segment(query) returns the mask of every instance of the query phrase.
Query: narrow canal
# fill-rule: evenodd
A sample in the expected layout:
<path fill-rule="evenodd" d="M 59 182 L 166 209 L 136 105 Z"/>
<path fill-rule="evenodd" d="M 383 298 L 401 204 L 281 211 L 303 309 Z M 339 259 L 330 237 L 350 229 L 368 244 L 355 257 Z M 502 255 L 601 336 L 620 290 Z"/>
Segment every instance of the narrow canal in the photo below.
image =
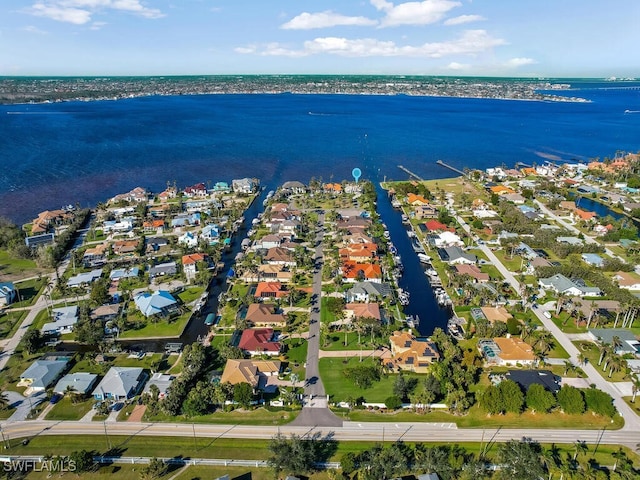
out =
<path fill-rule="evenodd" d="M 376 186 L 377 196 L 377 209 L 382 221 L 386 225 L 393 243 L 402 259 L 405 271 L 399 281 L 399 286 L 410 294 L 410 303 L 404 309 L 405 314 L 419 317 L 420 322 L 417 328 L 421 335 L 429 336 L 435 328 L 439 327 L 446 331 L 446 324 L 451 315 L 450 307 L 440 308 L 435 299 L 432 288 L 424 272 L 424 267 L 419 261 L 417 254 L 413 249 L 405 227 L 402 223 L 401 213 L 393 208 L 386 191 L 377 182 Z M 428 252 L 429 255 L 435 255 L 435 252 Z"/>

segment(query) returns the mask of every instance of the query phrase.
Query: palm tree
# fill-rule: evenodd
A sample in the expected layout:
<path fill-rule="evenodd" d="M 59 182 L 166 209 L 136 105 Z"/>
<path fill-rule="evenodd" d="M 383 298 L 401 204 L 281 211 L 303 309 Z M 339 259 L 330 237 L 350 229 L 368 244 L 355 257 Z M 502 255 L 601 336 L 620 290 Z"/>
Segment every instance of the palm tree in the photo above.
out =
<path fill-rule="evenodd" d="M 585 441 L 577 440 L 574 444 L 574 451 L 573 460 L 575 461 L 577 458 L 578 454 L 586 454 L 588 449 Z"/>
<path fill-rule="evenodd" d="M 7 393 L 6 392 L 2 392 L 1 394 L 0 392 L 0 410 L 6 410 L 9 406 L 10 401 Z"/>
<path fill-rule="evenodd" d="M 587 361 L 587 357 L 582 353 L 579 353 L 577 357 L 578 362 L 580 366 L 582 366 L 586 365 Z"/>
<path fill-rule="evenodd" d="M 623 364 L 622 359 L 617 356 L 613 356 L 613 358 L 611 358 L 609 368 L 610 368 L 609 372 L 608 377 L 611 378 L 615 370 L 615 372 L 617 372 L 621 370 Z"/>
<path fill-rule="evenodd" d="M 598 366 L 602 365 L 603 360 L 610 355 L 610 350 L 611 350 L 609 346 L 601 343 L 598 347 L 600 354 L 600 356 L 598 362 Z"/>
<path fill-rule="evenodd" d="M 632 381 L 632 403 L 635 403 L 635 401 L 637 394 L 640 390 L 640 382 L 637 377 L 634 377 Z"/>
<path fill-rule="evenodd" d="M 68 384 L 64 391 L 64 395 L 72 400 L 72 403 L 75 403 L 76 396 L 78 392 L 77 393 L 77 389 L 73 386 L 74 385 Z"/>

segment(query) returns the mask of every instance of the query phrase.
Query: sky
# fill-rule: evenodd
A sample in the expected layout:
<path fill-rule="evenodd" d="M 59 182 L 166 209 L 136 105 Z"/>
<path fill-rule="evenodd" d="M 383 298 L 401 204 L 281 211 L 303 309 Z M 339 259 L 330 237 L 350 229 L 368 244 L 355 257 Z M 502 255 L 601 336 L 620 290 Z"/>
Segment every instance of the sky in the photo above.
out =
<path fill-rule="evenodd" d="M 640 15 L 640 0 L 435 0 L 413 1 L 391 0 L 0 0 L 0 75 L 151 75 L 230 74 L 377 74 L 538 77 L 640 77 L 640 29 L 636 23 Z"/>

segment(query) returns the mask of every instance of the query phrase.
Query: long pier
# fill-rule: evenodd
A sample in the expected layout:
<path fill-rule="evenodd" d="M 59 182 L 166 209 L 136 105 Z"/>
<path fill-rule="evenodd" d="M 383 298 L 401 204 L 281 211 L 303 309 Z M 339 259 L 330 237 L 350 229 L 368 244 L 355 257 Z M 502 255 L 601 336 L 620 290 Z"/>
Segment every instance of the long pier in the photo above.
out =
<path fill-rule="evenodd" d="M 447 164 L 441 160 L 437 160 L 436 163 L 437 164 L 444 167 L 449 169 L 461 175 L 466 177 L 466 173 L 452 166 Z"/>
<path fill-rule="evenodd" d="M 406 173 L 411 177 L 413 177 L 419 181 L 424 181 L 424 179 L 419 176 L 408 169 L 402 165 L 398 165 L 398 168 L 402 170 Z"/>

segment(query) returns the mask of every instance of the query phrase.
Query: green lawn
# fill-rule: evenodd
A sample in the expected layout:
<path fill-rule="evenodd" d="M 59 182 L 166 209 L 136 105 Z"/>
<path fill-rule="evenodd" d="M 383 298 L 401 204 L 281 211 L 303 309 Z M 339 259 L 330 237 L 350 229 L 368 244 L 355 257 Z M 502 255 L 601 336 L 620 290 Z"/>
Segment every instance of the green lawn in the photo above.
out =
<path fill-rule="evenodd" d="M 76 421 L 81 419 L 92 407 L 95 402 L 94 398 L 87 399 L 81 402 L 73 403 L 70 398 L 65 397 L 56 404 L 53 407 L 46 416 L 46 420 L 67 420 Z"/>
<path fill-rule="evenodd" d="M 321 350 L 332 351 L 342 351 L 365 350 L 369 350 L 372 348 L 369 344 L 369 337 L 365 335 L 361 337 L 361 344 L 358 344 L 358 334 L 355 332 L 347 332 L 347 343 L 345 346 L 345 332 L 338 331 L 327 334 L 327 343 L 320 345 Z"/>
<path fill-rule="evenodd" d="M 601 369 L 604 364 L 598 365 L 600 355 L 598 347 L 595 343 L 586 341 L 579 341 L 577 342 L 573 342 L 580 351 L 586 358 L 589 363 L 591 363 L 601 376 L 607 381 L 614 382 L 629 381 L 629 379 L 623 368 L 619 372 L 614 372 L 610 378 L 609 376 L 609 368 L 606 372 Z"/>
<path fill-rule="evenodd" d="M 12 308 L 24 307 L 33 305 L 39 294 L 42 288 L 46 284 L 46 280 L 41 278 L 40 280 L 36 279 L 27 280 L 19 283 L 15 283 L 15 286 L 18 290 L 20 301 L 12 304 Z"/>
<path fill-rule="evenodd" d="M 185 306 L 196 300 L 200 298 L 200 297 L 204 292 L 204 287 L 200 286 L 190 286 L 180 293 L 179 292 L 178 296 Z"/>
<path fill-rule="evenodd" d="M 0 339 L 8 338 L 13 336 L 28 313 L 26 310 L 20 311 L 7 310 L 4 314 L 0 314 Z"/>
<path fill-rule="evenodd" d="M 120 334 L 119 338 L 125 339 L 156 338 L 178 338 L 186 327 L 191 315 L 191 311 L 186 311 L 176 318 L 172 318 L 169 322 L 165 319 L 151 320 L 145 319 L 139 312 L 129 313 L 128 326 L 126 330 Z"/>
<path fill-rule="evenodd" d="M 16 281 L 20 279 L 38 275 L 40 273 L 45 273 L 47 270 L 38 268 L 35 261 L 28 259 L 22 259 L 11 256 L 7 250 L 0 250 L 0 281 Z"/>
<path fill-rule="evenodd" d="M 148 421 L 173 422 L 216 424 L 243 425 L 284 425 L 294 420 L 300 412 L 299 410 L 292 411 L 284 410 L 270 411 L 264 408 L 258 408 L 253 410 L 236 410 L 229 412 L 218 411 L 211 414 L 187 418 L 186 416 L 169 417 L 163 414 L 159 414 L 152 417 L 145 416 L 143 420 Z"/>
<path fill-rule="evenodd" d="M 396 375 L 383 375 L 381 381 L 374 383 L 370 389 L 362 389 L 355 386 L 351 380 L 346 378 L 343 373 L 345 368 L 357 366 L 360 362 L 359 356 L 351 358 L 324 358 L 320 359 L 319 364 L 320 375 L 327 394 L 331 396 L 331 401 L 336 402 L 345 401 L 350 397 L 358 398 L 363 397 L 367 402 L 382 403 L 392 395 L 393 387 Z M 370 358 L 364 358 L 363 363 L 367 365 L 372 365 L 378 360 Z"/>

